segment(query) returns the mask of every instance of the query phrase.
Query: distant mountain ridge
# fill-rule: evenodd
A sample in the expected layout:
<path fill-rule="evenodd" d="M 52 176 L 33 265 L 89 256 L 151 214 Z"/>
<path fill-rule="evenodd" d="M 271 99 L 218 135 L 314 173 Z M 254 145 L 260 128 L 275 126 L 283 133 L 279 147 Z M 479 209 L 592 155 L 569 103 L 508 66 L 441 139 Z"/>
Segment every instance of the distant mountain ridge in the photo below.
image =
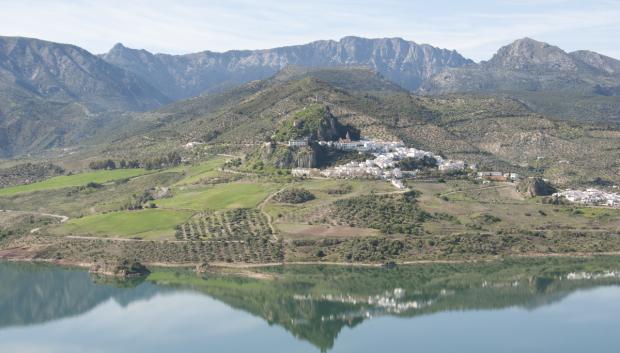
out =
<path fill-rule="evenodd" d="M 119 67 L 112 65 L 83 49 L 76 46 L 20 37 L 0 37 L 0 81 L 5 85 L 14 85 L 16 88 L 35 95 L 40 98 L 62 103 L 79 102 L 83 103 L 91 109 L 140 110 L 148 110 L 169 102 L 170 100 L 138 76 Z"/>
<path fill-rule="evenodd" d="M 76 46 L 20 37 L 0 37 L 0 157 L 6 157 L 80 142 L 113 120 L 119 120 L 119 112 L 132 111 L 143 111 L 155 108 L 172 101 L 138 76 L 119 67 L 112 65 L 83 49 Z"/>
<path fill-rule="evenodd" d="M 422 84 L 418 92 L 426 94 L 477 93 L 506 96 L 517 99 L 536 112 L 561 119 L 581 121 L 620 123 L 620 60 L 589 51 L 577 51 L 569 53 L 555 46 L 528 38 L 523 38 L 501 48 L 490 60 L 456 68 L 448 68 L 434 75 Z"/>
<path fill-rule="evenodd" d="M 219 91 L 254 80 L 267 78 L 288 65 L 319 68 L 333 67 L 364 68 L 374 70 L 390 81 L 408 90 L 422 94 L 476 93 L 505 95 L 519 100 L 537 112 L 563 119 L 614 122 L 620 121 L 620 60 L 585 50 L 568 53 L 558 47 L 528 38 L 523 38 L 501 48 L 490 60 L 476 63 L 454 51 L 442 49 L 397 38 L 370 39 L 355 37 L 344 37 L 338 41 L 324 40 L 301 45 L 261 50 L 237 50 L 220 53 L 208 51 L 183 55 L 153 54 L 147 51 L 127 48 L 119 43 L 101 58 L 136 74 L 172 98 L 181 99 L 209 92 Z"/>
<path fill-rule="evenodd" d="M 620 86 L 620 61 L 591 51 L 579 51 L 568 53 L 556 46 L 528 38 L 523 38 L 501 48 L 497 52 L 490 60 L 479 63 L 457 68 L 448 68 L 432 77 L 424 83 L 421 90 L 429 93 L 482 92 L 495 90 L 508 91 L 558 91 L 606 95 L 615 95 L 617 90 Z"/>
<path fill-rule="evenodd" d="M 110 63 L 137 74 L 167 95 L 176 99 L 190 97 L 222 87 L 232 86 L 258 79 L 263 79 L 272 75 L 289 65 L 312 67 L 363 67 L 372 69 L 380 73 L 386 78 L 407 89 L 416 90 L 422 83 L 433 75 L 447 68 L 456 67 L 474 63 L 453 50 L 441 49 L 425 44 L 419 44 L 399 38 L 368 39 L 350 36 L 338 40 L 322 40 L 300 45 L 261 50 L 236 50 L 219 53 L 208 51 L 183 55 L 153 54 L 145 50 L 130 49 L 118 44 L 101 57 Z"/>

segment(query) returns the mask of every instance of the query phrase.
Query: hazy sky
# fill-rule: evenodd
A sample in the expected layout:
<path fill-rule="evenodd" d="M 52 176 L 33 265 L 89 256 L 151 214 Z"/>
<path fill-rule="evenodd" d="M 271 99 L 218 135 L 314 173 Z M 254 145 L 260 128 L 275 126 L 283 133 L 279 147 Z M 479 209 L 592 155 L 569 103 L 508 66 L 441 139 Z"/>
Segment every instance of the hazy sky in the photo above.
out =
<path fill-rule="evenodd" d="M 0 35 L 33 37 L 78 45 L 94 53 L 102 53 L 118 42 L 134 48 L 143 48 L 153 52 L 184 53 L 206 50 L 221 51 L 232 49 L 256 49 L 304 43 L 320 39 L 337 39 L 349 35 L 369 37 L 399 37 L 444 48 L 454 49 L 475 60 L 488 59 L 498 47 L 518 38 L 527 36 L 557 45 L 566 50 L 587 49 L 620 58 L 620 0 L 431 0 L 417 1 L 325 0 L 287 1 L 265 0 L 54 0 L 0 0 Z"/>

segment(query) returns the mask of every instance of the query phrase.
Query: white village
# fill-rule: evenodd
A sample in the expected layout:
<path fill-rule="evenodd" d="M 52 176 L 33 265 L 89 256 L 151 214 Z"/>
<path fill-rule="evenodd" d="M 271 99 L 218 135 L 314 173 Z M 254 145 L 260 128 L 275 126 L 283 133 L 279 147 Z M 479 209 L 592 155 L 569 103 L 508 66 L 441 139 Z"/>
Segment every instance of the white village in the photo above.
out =
<path fill-rule="evenodd" d="M 420 170 L 406 171 L 399 169 L 399 162 L 407 158 L 419 161 L 425 158 L 429 159 L 440 173 L 449 173 L 469 170 L 475 171 L 477 167 L 462 160 L 445 159 L 441 156 L 431 152 L 406 146 L 402 141 L 387 141 L 364 139 L 357 141 L 351 141 L 347 139 L 339 141 L 318 141 L 319 145 L 340 150 L 372 154 L 375 158 L 362 161 L 353 161 L 330 168 L 321 170 L 317 168 L 292 168 L 291 175 L 298 177 L 319 177 L 343 179 L 357 178 L 386 180 L 398 189 L 406 189 L 403 180 L 415 178 Z M 566 190 L 553 194 L 553 198 L 562 198 L 572 203 L 593 206 L 620 207 L 620 193 L 607 192 L 592 188 L 584 190 Z M 520 180 L 520 175 L 512 172 L 490 171 L 477 171 L 476 178 L 484 183 L 497 182 L 515 182 Z M 309 145 L 309 140 L 290 140 L 287 145 L 293 148 Z"/>
<path fill-rule="evenodd" d="M 327 141 L 318 141 L 319 145 L 340 150 L 351 151 L 356 151 L 360 153 L 371 153 L 375 158 L 362 161 L 353 161 L 335 167 L 322 170 L 314 168 L 294 168 L 291 172 L 293 176 L 321 176 L 329 178 L 356 178 L 379 179 L 390 181 L 397 189 L 405 189 L 402 179 L 415 177 L 419 170 L 403 171 L 398 166 L 400 161 L 406 158 L 417 160 L 428 158 L 439 171 L 448 172 L 465 170 L 468 166 L 465 161 L 457 160 L 447 160 L 431 152 L 405 146 L 402 141 L 361 140 L 357 141 L 344 140 L 339 142 Z M 288 143 L 289 147 L 305 146 L 309 143 L 305 140 L 293 140 Z"/>
<path fill-rule="evenodd" d="M 553 197 L 565 199 L 570 202 L 584 205 L 595 206 L 620 207 L 620 193 L 607 192 L 593 188 L 589 188 L 585 190 L 573 190 L 571 189 L 560 192 L 554 194 Z"/>
<path fill-rule="evenodd" d="M 439 172 L 446 174 L 470 171 L 475 171 L 477 168 L 475 164 L 470 164 L 462 160 L 445 159 L 441 156 L 432 152 L 405 146 L 402 141 L 387 141 L 363 139 L 358 141 L 351 141 L 347 139 L 339 141 L 319 141 L 318 145 L 340 150 L 372 154 L 374 158 L 363 161 L 352 161 L 345 164 L 321 170 L 314 168 L 294 168 L 291 172 L 293 176 L 302 177 L 321 177 L 347 179 L 352 178 L 381 179 L 391 182 L 397 189 L 404 189 L 403 179 L 410 179 L 415 178 L 421 170 L 406 171 L 399 168 L 399 163 L 405 159 L 419 161 L 426 160 L 431 164 L 427 167 L 437 168 Z M 492 181 L 518 181 L 520 177 L 517 173 L 509 173 L 494 171 L 477 172 L 477 178 L 485 183 Z M 300 147 L 309 145 L 309 140 L 292 140 L 287 143 L 289 147 Z"/>

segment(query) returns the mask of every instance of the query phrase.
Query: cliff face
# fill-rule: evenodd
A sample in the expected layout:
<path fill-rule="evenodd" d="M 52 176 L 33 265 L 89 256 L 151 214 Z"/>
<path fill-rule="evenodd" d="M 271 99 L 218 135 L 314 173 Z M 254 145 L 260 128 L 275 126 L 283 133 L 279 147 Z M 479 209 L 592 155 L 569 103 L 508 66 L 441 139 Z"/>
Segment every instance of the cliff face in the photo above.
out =
<path fill-rule="evenodd" d="M 261 151 L 261 159 L 265 164 L 273 166 L 277 168 L 284 168 L 288 169 L 293 168 L 318 168 L 319 152 L 314 146 L 310 146 L 287 148 L 287 147 L 271 145 L 265 145 Z"/>
<path fill-rule="evenodd" d="M 331 141 L 335 141 L 341 138 L 345 138 L 348 132 L 351 136 L 351 128 L 346 127 L 339 123 L 335 117 L 331 113 L 328 108 L 326 109 L 322 120 L 316 133 L 318 140 Z"/>
<path fill-rule="evenodd" d="M 360 134 L 359 130 L 349 125 L 343 125 L 332 114 L 328 106 L 319 104 L 311 104 L 293 113 L 291 117 L 284 121 L 275 133 L 275 140 L 285 142 L 289 140 L 308 139 L 312 141 L 336 141 L 342 138 L 359 139 Z"/>
<path fill-rule="evenodd" d="M 518 190 L 530 197 L 543 196 L 550 196 L 558 190 L 548 182 L 541 178 L 537 177 L 523 180 L 518 186 Z"/>
<path fill-rule="evenodd" d="M 194 96 L 207 91 L 268 77 L 289 65 L 312 67 L 366 67 L 378 72 L 390 80 L 408 89 L 415 90 L 420 86 L 421 82 L 446 68 L 463 66 L 473 62 L 455 51 L 442 49 L 397 38 L 370 39 L 355 37 L 345 37 L 338 41 L 323 40 L 301 45 L 262 50 L 238 50 L 221 53 L 206 51 L 198 53 L 181 55 L 153 54 L 147 51 L 127 48 L 119 43 L 101 57 L 106 61 L 136 74 L 169 96 L 176 99 Z"/>

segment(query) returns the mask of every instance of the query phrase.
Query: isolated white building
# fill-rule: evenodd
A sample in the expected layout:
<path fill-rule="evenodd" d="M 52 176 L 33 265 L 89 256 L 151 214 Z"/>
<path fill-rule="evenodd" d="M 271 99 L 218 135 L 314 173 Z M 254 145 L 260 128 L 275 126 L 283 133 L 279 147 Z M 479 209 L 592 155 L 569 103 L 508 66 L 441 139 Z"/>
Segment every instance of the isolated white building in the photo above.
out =
<path fill-rule="evenodd" d="M 438 169 L 445 172 L 449 171 L 453 171 L 464 170 L 466 166 L 465 162 L 460 160 L 447 160 L 442 162 L 443 163 L 439 165 Z"/>
<path fill-rule="evenodd" d="M 300 140 L 289 140 L 288 145 L 290 147 L 299 147 L 308 146 L 308 141 L 307 139 L 304 139 Z"/>

